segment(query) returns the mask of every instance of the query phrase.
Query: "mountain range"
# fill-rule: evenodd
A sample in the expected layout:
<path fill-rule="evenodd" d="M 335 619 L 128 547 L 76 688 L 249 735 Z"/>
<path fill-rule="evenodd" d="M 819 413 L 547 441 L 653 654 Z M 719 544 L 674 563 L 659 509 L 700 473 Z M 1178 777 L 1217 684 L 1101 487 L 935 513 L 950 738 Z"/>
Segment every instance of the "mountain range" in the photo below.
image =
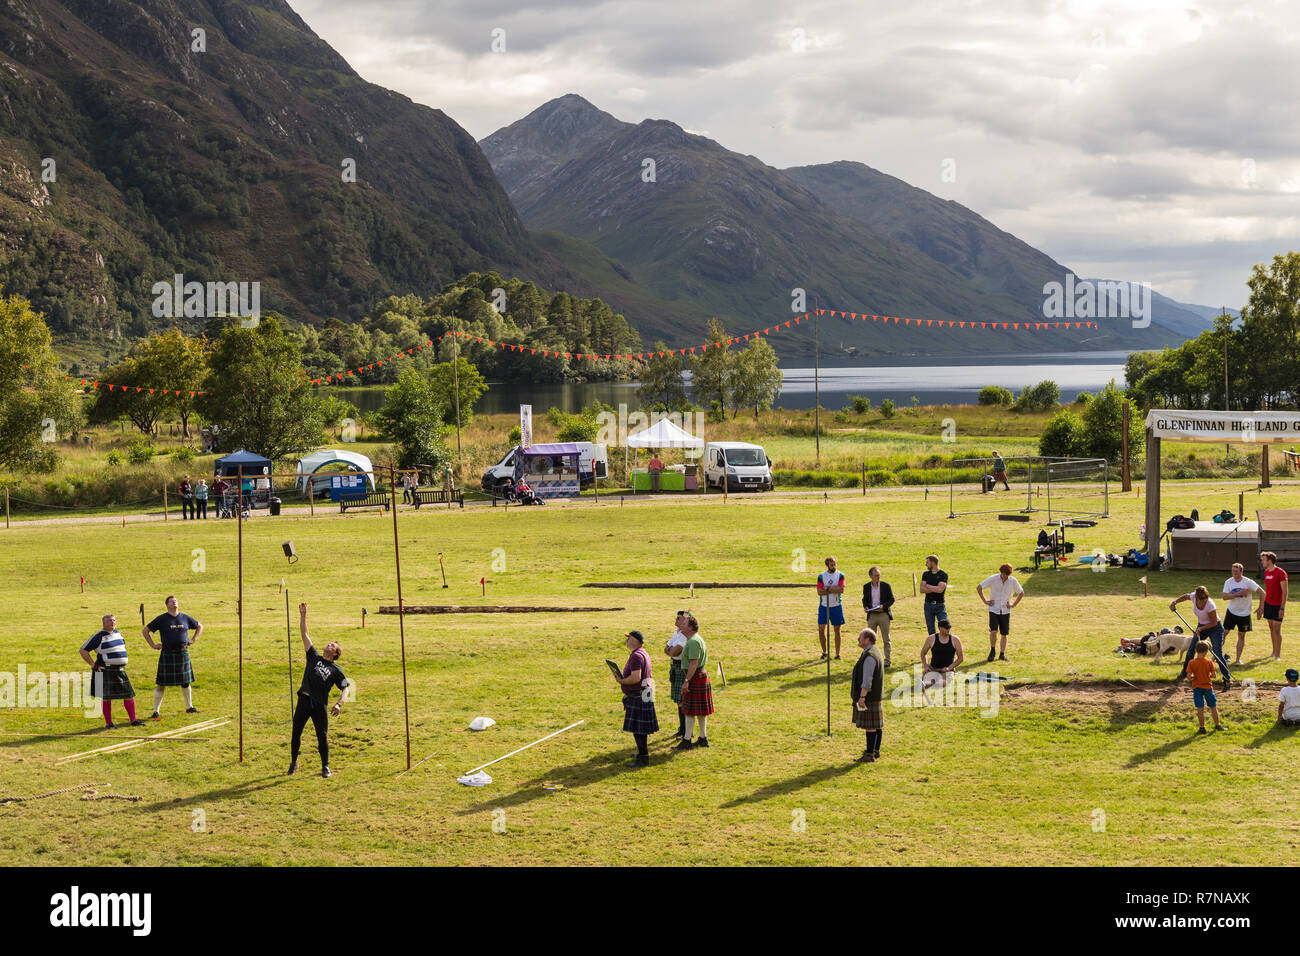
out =
<path fill-rule="evenodd" d="M 628 276 L 666 302 L 702 305 L 737 328 L 750 329 L 754 315 L 775 321 L 797 287 L 836 309 L 911 317 L 1020 322 L 1042 321 L 1045 283 L 1064 283 L 1071 270 L 970 210 L 859 163 L 839 162 L 780 170 L 663 120 L 625 123 L 573 93 L 551 101 L 479 142 L 529 229 L 558 231 L 591 242 L 623 267 Z M 1151 326 L 1142 330 L 1123 320 L 1105 320 L 1088 334 L 1036 331 L 1031 338 L 989 334 L 954 338 L 912 328 L 846 324 L 832 333 L 845 353 L 1075 351 L 1085 337 L 1089 349 L 1151 348 L 1174 344 L 1212 324 L 1203 311 L 1154 294 Z M 810 353 L 807 337 L 795 343 L 773 341 L 786 355 Z"/>

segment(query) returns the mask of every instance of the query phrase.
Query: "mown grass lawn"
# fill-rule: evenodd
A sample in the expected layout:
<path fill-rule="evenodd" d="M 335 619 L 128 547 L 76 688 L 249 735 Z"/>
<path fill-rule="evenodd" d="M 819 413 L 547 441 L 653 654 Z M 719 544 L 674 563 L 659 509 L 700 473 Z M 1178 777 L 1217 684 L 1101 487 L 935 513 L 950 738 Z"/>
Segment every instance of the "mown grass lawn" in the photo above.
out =
<path fill-rule="evenodd" d="M 1253 703 L 1238 686 L 1220 699 L 1227 732 L 1197 739 L 1189 690 L 1171 683 L 1177 666 L 1112 654 L 1120 639 L 1172 622 L 1168 598 L 1202 581 L 1215 590 L 1227 574 L 1151 573 L 1151 598 L 1130 569 L 1095 574 L 1080 566 L 1020 575 L 1028 596 L 1015 615 L 1007 674 L 1032 686 L 1005 694 L 991 717 L 974 708 L 887 706 L 882 762 L 860 766 L 861 733 L 851 727 L 847 684 L 867 567 L 878 563 L 895 588 L 894 671 L 919 651 L 923 626 L 910 578 L 936 550 L 953 580 L 948 609 L 968 649 L 967 672 L 984 669 L 985 615 L 973 588 L 1003 560 L 1025 566 L 1039 525 L 1001 522 L 989 516 L 948 519 L 948 498 L 895 488 L 860 498 L 717 497 L 618 506 L 617 499 L 533 509 L 423 510 L 399 515 L 405 603 L 481 603 L 479 578 L 487 578 L 487 603 L 621 606 L 624 612 L 406 617 L 412 761 L 435 755 L 406 775 L 398 618 L 376 614 L 379 605 L 396 603 L 391 516 L 381 512 L 254 519 L 244 527 L 244 763 L 234 722 L 193 743 L 159 743 L 58 767 L 55 758 L 114 742 L 73 709 L 0 711 L 0 799 L 98 782 L 143 801 L 79 801 L 76 794 L 0 806 L 0 864 L 668 864 L 1220 864 L 1270 863 L 1297 849 L 1296 737 L 1272 728 L 1281 667 L 1264 661 L 1268 638 L 1255 630 L 1239 676 L 1258 682 Z M 0 672 L 81 669 L 76 649 L 114 609 L 128 638 L 141 713 L 148 715 L 155 658 L 139 637 L 139 602 L 152 618 L 169 592 L 208 629 L 193 651 L 199 718 L 183 715 L 178 692 L 169 689 L 159 730 L 238 712 L 235 526 L 232 522 L 13 527 L 0 538 L 0 565 L 10 606 Z M 621 732 L 621 704 L 602 660 L 625 660 L 620 635 L 634 627 L 646 632 L 659 679 L 674 610 L 689 605 L 728 678 L 710 722 L 711 749 L 671 755 L 666 746 L 676 720 L 664 699 L 649 770 L 627 770 L 632 738 Z M 309 727 L 299 776 L 287 778 L 290 687 L 281 578 L 294 606 L 292 687 L 302 677 L 295 604 L 307 600 L 317 643 L 338 639 L 358 697 L 331 726 L 333 779 L 321 780 Z M 844 660 L 833 663 L 832 738 L 826 739 L 825 665 L 817 661 L 815 592 L 808 590 L 595 590 L 584 581 L 812 581 L 826 553 L 835 553 L 850 582 Z M 1143 499 L 1112 494 L 1110 519 L 1073 533 L 1078 555 L 1136 545 Z M 1239 485 L 1166 484 L 1165 511 L 1236 509 Z M 495 783 L 480 790 L 457 785 L 458 774 L 582 718 L 585 724 L 489 769 Z M 1295 506 L 1294 485 L 1248 495 L 1247 508 Z M 499 722 L 481 735 L 466 730 L 477 714 Z M 280 545 L 290 538 L 302 560 L 288 566 Z M 449 588 L 442 589 L 437 553 L 444 552 Z M 1284 656 L 1300 659 L 1289 632 Z"/>

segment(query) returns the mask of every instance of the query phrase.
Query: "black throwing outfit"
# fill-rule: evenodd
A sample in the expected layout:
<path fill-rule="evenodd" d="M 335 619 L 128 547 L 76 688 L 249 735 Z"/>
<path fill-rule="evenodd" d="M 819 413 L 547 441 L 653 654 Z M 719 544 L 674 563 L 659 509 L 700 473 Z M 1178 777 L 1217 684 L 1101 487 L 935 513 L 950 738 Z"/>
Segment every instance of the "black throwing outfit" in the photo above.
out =
<path fill-rule="evenodd" d="M 293 717 L 291 748 L 291 759 L 296 761 L 300 751 L 302 732 L 308 719 L 313 721 L 323 768 L 329 766 L 328 727 L 328 698 L 331 687 L 338 686 L 341 691 L 350 684 L 342 671 L 334 662 L 326 660 L 313 646 L 308 649 L 304 678 L 298 693 L 298 701 Z"/>

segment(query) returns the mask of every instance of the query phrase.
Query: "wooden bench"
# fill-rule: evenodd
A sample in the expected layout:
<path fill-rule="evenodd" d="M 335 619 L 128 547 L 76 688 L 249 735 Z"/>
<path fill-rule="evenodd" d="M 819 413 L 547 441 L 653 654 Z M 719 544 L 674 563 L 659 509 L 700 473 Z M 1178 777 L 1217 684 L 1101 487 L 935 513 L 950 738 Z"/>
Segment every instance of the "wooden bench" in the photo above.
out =
<path fill-rule="evenodd" d="M 441 489 L 416 489 L 411 492 L 413 503 L 417 510 L 423 504 L 450 504 L 455 503 L 464 509 L 464 492 L 458 489 L 454 489 L 449 492 Z"/>
<path fill-rule="evenodd" d="M 340 513 L 345 513 L 349 508 L 372 507 L 382 506 L 386 510 L 390 509 L 391 497 L 388 492 L 374 491 L 361 496 L 341 498 L 339 502 L 340 506 Z"/>

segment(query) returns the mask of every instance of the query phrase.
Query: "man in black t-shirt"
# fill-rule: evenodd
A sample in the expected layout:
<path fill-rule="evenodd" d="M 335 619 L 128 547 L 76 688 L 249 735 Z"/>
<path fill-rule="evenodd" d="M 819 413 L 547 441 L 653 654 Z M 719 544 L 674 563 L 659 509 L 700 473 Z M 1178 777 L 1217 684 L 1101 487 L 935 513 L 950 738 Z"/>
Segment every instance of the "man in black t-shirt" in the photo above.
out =
<path fill-rule="evenodd" d="M 303 681 L 298 693 L 298 701 L 293 717 L 289 774 L 296 773 L 302 732 L 308 719 L 312 721 L 316 733 L 321 761 L 321 776 L 331 777 L 327 734 L 328 724 L 327 708 L 330 689 L 336 685 L 342 692 L 351 685 L 336 662 L 342 654 L 339 642 L 329 642 L 323 654 L 316 652 L 308 633 L 306 603 L 300 603 L 300 631 L 306 654 L 306 663 Z M 342 697 L 328 712 L 334 716 L 341 714 Z"/>
<path fill-rule="evenodd" d="M 932 553 L 926 559 L 927 570 L 921 574 L 920 590 L 924 595 L 923 611 L 925 619 L 927 636 L 936 633 L 936 622 L 947 617 L 945 594 L 948 583 L 948 575 L 939 568 L 939 557 Z"/>

